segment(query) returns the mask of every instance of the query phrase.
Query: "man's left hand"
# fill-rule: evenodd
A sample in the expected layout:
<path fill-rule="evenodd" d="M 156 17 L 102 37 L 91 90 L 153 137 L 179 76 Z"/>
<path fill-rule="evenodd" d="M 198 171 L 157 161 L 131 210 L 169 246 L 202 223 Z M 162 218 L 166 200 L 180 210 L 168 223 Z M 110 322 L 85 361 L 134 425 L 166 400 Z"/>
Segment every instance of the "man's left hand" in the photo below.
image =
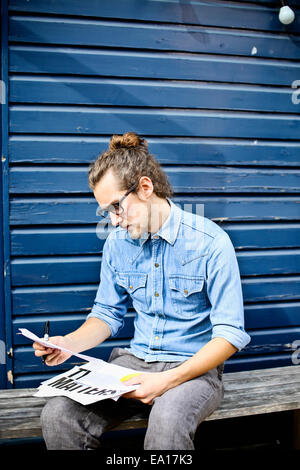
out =
<path fill-rule="evenodd" d="M 153 401 L 156 397 L 160 396 L 169 389 L 173 387 L 172 383 L 170 379 L 170 375 L 164 372 L 160 372 L 156 373 L 142 373 L 134 377 L 127 381 L 122 382 L 125 385 L 130 385 L 141 384 L 136 390 L 121 395 L 125 398 L 132 398 L 137 399 L 146 404 L 152 405 Z"/>

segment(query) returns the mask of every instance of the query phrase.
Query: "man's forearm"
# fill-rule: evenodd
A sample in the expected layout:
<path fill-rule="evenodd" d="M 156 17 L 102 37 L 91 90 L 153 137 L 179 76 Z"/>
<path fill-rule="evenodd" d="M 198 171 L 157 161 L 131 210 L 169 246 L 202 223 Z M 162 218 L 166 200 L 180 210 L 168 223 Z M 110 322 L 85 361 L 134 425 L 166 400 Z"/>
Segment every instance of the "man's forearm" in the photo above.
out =
<path fill-rule="evenodd" d="M 216 367 L 225 361 L 237 351 L 237 348 L 223 338 L 217 337 L 211 340 L 192 357 L 179 366 L 165 372 L 169 377 L 172 387 L 176 386 L 182 383 L 204 374 L 211 369 Z"/>
<path fill-rule="evenodd" d="M 72 351 L 77 352 L 81 352 L 92 348 L 100 344 L 104 341 L 111 336 L 111 331 L 108 325 L 103 321 L 95 317 L 91 317 L 86 320 L 78 329 L 64 337 L 71 341 Z"/>

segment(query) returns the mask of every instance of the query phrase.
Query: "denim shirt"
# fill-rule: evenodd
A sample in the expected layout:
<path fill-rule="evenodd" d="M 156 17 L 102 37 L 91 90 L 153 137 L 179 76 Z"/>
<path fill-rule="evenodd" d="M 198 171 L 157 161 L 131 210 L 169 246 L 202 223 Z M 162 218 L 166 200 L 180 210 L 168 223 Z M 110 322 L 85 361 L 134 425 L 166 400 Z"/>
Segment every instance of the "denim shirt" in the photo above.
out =
<path fill-rule="evenodd" d="M 244 331 L 244 315 L 242 291 L 239 269 L 234 249 L 230 239 L 226 232 L 210 219 L 182 210 L 168 198 L 171 209 L 168 218 L 155 234 L 146 233 L 141 239 L 132 239 L 127 230 L 117 227 L 109 235 L 104 244 L 101 268 L 100 282 L 92 310 L 87 318 L 94 317 L 101 319 L 110 327 L 112 337 L 116 335 L 124 325 L 124 317 L 131 304 L 136 312 L 134 323 L 134 336 L 131 341 L 129 351 L 146 362 L 161 361 L 183 361 L 192 356 L 212 338 L 223 337 L 240 351 L 250 342 L 250 336 Z"/>

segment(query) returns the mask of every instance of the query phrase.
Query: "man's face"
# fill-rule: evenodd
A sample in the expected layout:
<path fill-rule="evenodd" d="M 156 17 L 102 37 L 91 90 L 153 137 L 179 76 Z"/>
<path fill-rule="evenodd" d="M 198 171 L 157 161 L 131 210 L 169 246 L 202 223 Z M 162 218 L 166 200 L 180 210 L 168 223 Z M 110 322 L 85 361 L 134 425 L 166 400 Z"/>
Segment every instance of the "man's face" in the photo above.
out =
<path fill-rule="evenodd" d="M 121 203 L 121 207 L 125 210 L 118 215 L 110 212 L 110 216 L 112 225 L 121 227 L 127 229 L 132 239 L 138 239 L 146 232 L 148 232 L 149 218 L 147 199 L 141 193 L 141 200 L 136 193 L 130 193 Z M 101 209 L 106 209 L 109 205 L 117 203 L 126 194 L 126 190 L 120 191 L 119 188 L 119 184 L 118 180 L 111 170 L 108 170 L 97 184 L 94 191 L 94 195 Z"/>

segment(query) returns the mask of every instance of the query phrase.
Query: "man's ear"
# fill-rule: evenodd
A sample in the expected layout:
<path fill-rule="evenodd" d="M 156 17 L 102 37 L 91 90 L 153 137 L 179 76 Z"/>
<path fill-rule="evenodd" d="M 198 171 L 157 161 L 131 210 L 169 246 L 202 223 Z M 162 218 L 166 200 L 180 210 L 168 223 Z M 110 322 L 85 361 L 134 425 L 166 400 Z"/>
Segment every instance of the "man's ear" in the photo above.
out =
<path fill-rule="evenodd" d="M 150 178 L 146 176 L 142 176 L 139 181 L 139 185 L 137 190 L 137 194 L 140 199 L 144 201 L 146 201 L 150 198 L 153 193 L 154 187 L 153 189 L 153 184 Z"/>

